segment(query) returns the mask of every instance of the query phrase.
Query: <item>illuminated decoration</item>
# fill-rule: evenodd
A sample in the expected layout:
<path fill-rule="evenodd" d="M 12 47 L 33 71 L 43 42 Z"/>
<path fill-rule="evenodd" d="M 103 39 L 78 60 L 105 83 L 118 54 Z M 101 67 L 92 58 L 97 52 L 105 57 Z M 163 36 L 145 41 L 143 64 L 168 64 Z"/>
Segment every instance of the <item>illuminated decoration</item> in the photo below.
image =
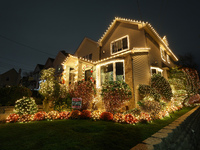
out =
<path fill-rule="evenodd" d="M 125 115 L 124 115 L 120 113 L 116 113 L 113 118 L 114 121 L 120 123 L 126 122 L 125 121 Z"/>
<path fill-rule="evenodd" d="M 168 54 L 167 56 L 167 63 L 171 64 L 170 63 L 170 58 Z"/>
<path fill-rule="evenodd" d="M 48 111 L 46 118 L 48 121 L 55 120 L 60 118 L 59 112 L 57 111 L 50 111 L 49 113 Z"/>
<path fill-rule="evenodd" d="M 150 23 L 142 21 L 128 19 L 124 18 L 116 17 L 115 18 L 111 23 L 108 28 L 104 33 L 100 39 L 98 41 L 100 44 L 100 46 L 104 38 L 108 35 L 110 30 L 112 30 L 117 21 L 124 22 L 132 24 L 134 24 L 138 25 L 139 28 L 144 28 L 146 29 L 147 27 L 147 31 L 149 29 L 158 39 L 161 43 L 169 52 L 174 58 L 177 62 L 178 60 L 178 58 L 176 57 L 168 46 L 168 43 L 166 39 L 166 37 L 162 38 L 160 36 L 152 26 Z"/>
<path fill-rule="evenodd" d="M 130 114 L 126 114 L 125 117 L 125 122 L 129 124 L 134 124 L 138 123 L 138 120 L 134 115 Z"/>
<path fill-rule="evenodd" d="M 162 76 L 163 70 L 161 68 L 157 67 L 150 67 L 151 73 L 152 76 L 154 73 L 157 74 L 161 74 Z"/>
<path fill-rule="evenodd" d="M 38 109 L 34 99 L 31 97 L 23 97 L 23 98 L 18 100 L 15 102 L 15 106 L 14 113 L 21 115 L 33 114 L 37 112 Z"/>
<path fill-rule="evenodd" d="M 38 121 L 45 120 L 47 116 L 47 113 L 43 111 L 41 111 L 36 113 L 35 112 L 33 119 L 34 121 Z"/>
<path fill-rule="evenodd" d="M 110 47 L 110 54 L 113 55 L 126 51 L 130 49 L 129 36 L 127 35 L 122 37 L 121 37 L 111 42 Z M 124 40 L 125 39 L 127 40 Z M 115 51 L 117 52 L 114 52 Z"/>
<path fill-rule="evenodd" d="M 100 110 L 96 110 L 92 112 L 91 115 L 92 120 L 97 121 L 95 120 L 100 120 L 100 115 L 101 117 L 102 111 Z"/>
<path fill-rule="evenodd" d="M 150 114 L 149 114 L 145 112 L 141 112 L 140 116 L 140 120 L 147 120 L 145 121 L 150 122 L 152 120 Z"/>
<path fill-rule="evenodd" d="M 89 78 L 89 80 L 93 81 L 94 83 L 94 80 L 92 76 L 93 70 L 93 66 L 87 65 L 83 65 L 82 72 L 82 80 L 85 80 L 85 71 L 88 71 L 89 70 L 91 74 Z M 86 80 L 87 82 L 87 79 Z"/>
<path fill-rule="evenodd" d="M 28 114 L 24 114 L 24 115 L 19 116 L 18 122 L 22 123 L 26 123 L 32 121 L 33 121 L 34 117 L 33 119 L 33 115 Z"/>
<path fill-rule="evenodd" d="M 62 112 L 60 112 L 59 115 L 61 120 L 64 119 L 68 119 L 69 117 L 70 112 L 64 111 Z"/>
<path fill-rule="evenodd" d="M 6 123 L 13 123 L 18 121 L 19 115 L 14 113 L 12 114 L 10 114 L 6 119 Z"/>

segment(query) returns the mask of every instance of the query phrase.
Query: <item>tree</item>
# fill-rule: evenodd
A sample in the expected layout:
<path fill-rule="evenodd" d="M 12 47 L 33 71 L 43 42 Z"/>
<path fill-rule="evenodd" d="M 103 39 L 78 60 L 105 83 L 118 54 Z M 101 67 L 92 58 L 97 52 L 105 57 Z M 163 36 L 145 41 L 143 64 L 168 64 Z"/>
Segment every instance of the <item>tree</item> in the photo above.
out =
<path fill-rule="evenodd" d="M 59 98 L 60 94 L 60 86 L 58 82 L 55 77 L 55 70 L 54 68 L 50 68 L 48 69 L 42 70 L 41 73 L 41 78 L 40 78 L 42 82 L 41 81 L 40 86 L 39 93 L 45 97 L 45 99 L 43 101 L 43 107 L 46 112 L 50 111 L 49 110 L 49 106 L 50 104 L 53 100 L 57 100 Z"/>

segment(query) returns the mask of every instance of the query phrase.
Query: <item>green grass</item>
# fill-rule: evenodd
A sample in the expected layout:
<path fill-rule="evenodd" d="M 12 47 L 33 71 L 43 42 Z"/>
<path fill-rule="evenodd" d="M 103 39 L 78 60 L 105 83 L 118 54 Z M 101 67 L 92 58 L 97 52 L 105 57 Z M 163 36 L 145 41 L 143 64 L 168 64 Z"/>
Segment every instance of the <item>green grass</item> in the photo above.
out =
<path fill-rule="evenodd" d="M 185 108 L 170 115 L 172 116 L 161 120 L 157 120 L 151 123 L 145 124 L 140 124 L 133 125 L 102 121 L 80 120 L 64 120 L 44 121 L 40 121 L 28 123 L 20 124 L 22 123 L 16 123 L 0 124 L 0 150 L 81 150 L 110 150 L 114 149 L 121 150 L 129 150 L 134 146 L 150 136 L 182 115 L 193 108 Z"/>

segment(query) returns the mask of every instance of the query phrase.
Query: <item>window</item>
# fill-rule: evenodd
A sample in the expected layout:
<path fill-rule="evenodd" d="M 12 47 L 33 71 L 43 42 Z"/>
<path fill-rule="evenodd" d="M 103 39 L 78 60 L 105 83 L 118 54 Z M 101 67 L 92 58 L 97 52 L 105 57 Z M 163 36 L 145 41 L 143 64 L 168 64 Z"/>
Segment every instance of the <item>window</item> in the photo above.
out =
<path fill-rule="evenodd" d="M 90 81 L 91 75 L 92 75 L 91 70 L 86 70 L 85 73 L 85 81 Z"/>
<path fill-rule="evenodd" d="M 82 58 L 89 60 L 92 60 L 92 52 L 91 54 L 86 55 Z"/>
<path fill-rule="evenodd" d="M 109 81 L 123 81 L 124 79 L 124 68 L 123 61 L 118 62 L 116 61 L 117 62 L 112 62 L 108 64 L 103 65 L 100 67 L 101 81 L 101 85 L 106 82 Z"/>
<path fill-rule="evenodd" d="M 162 60 L 165 62 L 166 60 L 166 53 L 164 49 L 160 47 L 160 51 Z"/>
<path fill-rule="evenodd" d="M 163 70 L 157 67 L 151 67 L 151 75 L 156 74 L 161 74 L 162 75 Z"/>
<path fill-rule="evenodd" d="M 111 54 L 118 53 L 121 51 L 127 50 L 129 47 L 128 40 L 128 36 L 129 35 L 125 36 L 116 40 L 111 42 Z"/>
<path fill-rule="evenodd" d="M 167 61 L 170 65 L 170 58 L 168 54 L 167 57 Z"/>

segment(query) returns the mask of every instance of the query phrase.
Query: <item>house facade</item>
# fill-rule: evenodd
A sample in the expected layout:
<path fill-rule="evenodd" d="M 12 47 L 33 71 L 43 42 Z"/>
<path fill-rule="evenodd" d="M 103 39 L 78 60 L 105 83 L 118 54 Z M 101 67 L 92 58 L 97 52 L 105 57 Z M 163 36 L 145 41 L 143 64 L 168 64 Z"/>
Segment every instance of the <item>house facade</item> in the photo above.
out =
<path fill-rule="evenodd" d="M 65 80 L 65 84 L 68 85 L 74 82 L 81 80 L 90 80 L 94 82 L 97 88 L 101 88 L 101 85 L 107 81 L 111 81 L 122 80 L 126 82 L 130 87 L 132 91 L 133 96 L 129 103 L 127 104 L 129 108 L 133 108 L 137 106 L 137 103 L 140 97 L 139 98 L 138 88 L 139 84 L 150 84 L 150 79 L 152 74 L 156 73 L 162 74 L 167 80 L 167 72 L 169 68 L 175 66 L 174 62 L 178 61 L 178 59 L 169 47 L 169 45 L 166 36 L 161 37 L 149 23 L 121 18 L 115 18 L 101 38 L 96 42 L 90 39 L 85 38 L 80 45 L 74 55 L 69 55 L 63 63 L 64 72 L 63 73 L 63 79 Z"/>

